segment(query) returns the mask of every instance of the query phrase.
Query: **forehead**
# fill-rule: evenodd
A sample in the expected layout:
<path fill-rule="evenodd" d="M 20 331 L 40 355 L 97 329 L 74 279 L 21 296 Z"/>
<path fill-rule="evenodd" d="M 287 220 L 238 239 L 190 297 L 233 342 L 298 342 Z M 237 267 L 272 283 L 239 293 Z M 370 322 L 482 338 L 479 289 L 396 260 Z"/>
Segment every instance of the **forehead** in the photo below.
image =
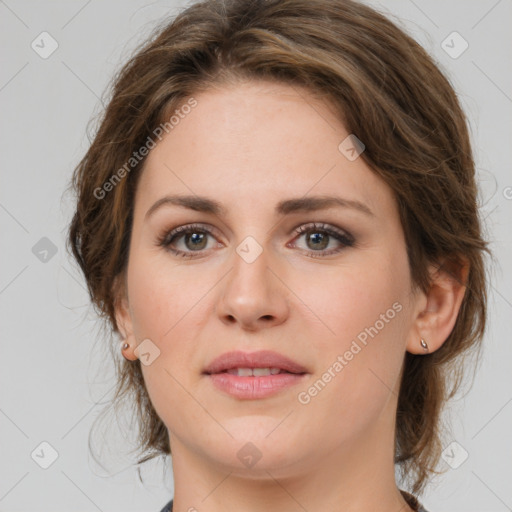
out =
<path fill-rule="evenodd" d="M 376 203 L 390 201 L 390 190 L 367 166 L 361 157 L 351 162 L 340 149 L 340 144 L 350 135 L 330 104 L 320 100 L 304 88 L 268 82 L 249 82 L 205 91 L 193 96 L 198 104 L 179 117 L 179 121 L 148 155 L 137 191 L 138 202 L 146 209 L 166 193 L 213 195 L 228 207 L 272 207 L 284 197 L 298 197 L 309 193 L 331 195 L 335 192 L 366 202 L 371 207 Z"/>

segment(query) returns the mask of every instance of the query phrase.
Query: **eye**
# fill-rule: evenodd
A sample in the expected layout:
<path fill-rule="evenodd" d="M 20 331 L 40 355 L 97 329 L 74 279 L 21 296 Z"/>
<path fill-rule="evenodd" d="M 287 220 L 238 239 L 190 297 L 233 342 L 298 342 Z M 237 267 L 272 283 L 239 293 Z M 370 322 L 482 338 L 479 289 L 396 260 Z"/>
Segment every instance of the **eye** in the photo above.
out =
<path fill-rule="evenodd" d="M 213 236 L 212 231 L 198 224 L 193 224 L 191 225 L 181 226 L 169 232 L 166 232 L 159 238 L 157 243 L 178 256 L 188 258 L 194 257 L 194 252 L 200 252 L 206 249 L 209 236 Z M 181 239 L 181 250 L 175 247 L 180 243 L 178 243 Z"/>
<path fill-rule="evenodd" d="M 327 256 L 339 253 L 347 247 L 353 246 L 355 242 L 354 238 L 349 234 L 335 227 L 321 223 L 312 223 L 298 227 L 295 231 L 300 235 L 297 238 L 305 237 L 306 243 L 309 248 L 313 249 L 313 251 L 308 252 L 308 256 L 315 257 Z M 327 251 L 326 249 L 333 238 L 337 242 L 340 247 Z"/>

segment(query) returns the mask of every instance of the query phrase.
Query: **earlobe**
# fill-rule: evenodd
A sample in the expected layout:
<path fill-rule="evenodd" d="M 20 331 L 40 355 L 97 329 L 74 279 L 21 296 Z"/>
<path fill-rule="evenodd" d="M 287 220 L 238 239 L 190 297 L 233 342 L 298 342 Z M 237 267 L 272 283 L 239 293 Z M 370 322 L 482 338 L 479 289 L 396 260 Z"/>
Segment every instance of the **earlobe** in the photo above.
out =
<path fill-rule="evenodd" d="M 466 290 L 466 285 L 469 272 L 469 262 L 464 258 L 460 257 L 456 259 L 445 259 L 441 265 L 430 265 L 431 284 L 429 290 L 425 295 L 426 301 L 426 306 L 418 315 L 415 322 L 415 328 L 407 345 L 407 351 L 414 354 L 422 354 L 434 352 L 440 348 L 447 339 L 454 328 Z M 426 343 L 428 350 L 424 349 Z"/>
<path fill-rule="evenodd" d="M 132 361 L 137 359 L 137 357 L 134 353 L 136 346 L 135 337 L 133 331 L 133 325 L 129 308 L 128 300 L 125 292 L 125 288 L 120 281 L 121 277 L 116 277 L 114 281 L 114 290 L 115 302 L 114 306 L 117 329 L 122 339 L 120 348 L 123 356 L 127 359 Z"/>
<path fill-rule="evenodd" d="M 116 322 L 118 326 L 118 329 L 122 338 L 121 345 L 121 352 L 124 357 L 129 360 L 136 360 L 137 358 L 134 352 L 136 347 L 136 343 L 129 311 L 127 305 L 123 302 L 119 307 L 116 306 Z"/>
<path fill-rule="evenodd" d="M 121 352 L 124 358 L 131 361 L 138 359 L 138 358 L 135 354 L 134 349 L 135 351 L 135 346 L 133 343 L 132 345 L 125 341 L 124 340 L 121 344 Z"/>

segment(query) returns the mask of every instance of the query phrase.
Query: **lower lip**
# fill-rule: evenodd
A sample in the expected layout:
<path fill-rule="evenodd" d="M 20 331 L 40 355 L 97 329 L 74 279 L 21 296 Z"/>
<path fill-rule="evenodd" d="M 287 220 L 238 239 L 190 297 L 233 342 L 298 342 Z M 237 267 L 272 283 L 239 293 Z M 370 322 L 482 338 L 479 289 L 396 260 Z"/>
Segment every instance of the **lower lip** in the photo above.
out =
<path fill-rule="evenodd" d="M 259 399 L 268 397 L 276 394 L 282 390 L 297 384 L 302 380 L 305 374 L 294 374 L 286 373 L 264 376 L 239 376 L 227 373 L 220 373 L 207 375 L 216 388 L 234 397 L 242 399 Z"/>

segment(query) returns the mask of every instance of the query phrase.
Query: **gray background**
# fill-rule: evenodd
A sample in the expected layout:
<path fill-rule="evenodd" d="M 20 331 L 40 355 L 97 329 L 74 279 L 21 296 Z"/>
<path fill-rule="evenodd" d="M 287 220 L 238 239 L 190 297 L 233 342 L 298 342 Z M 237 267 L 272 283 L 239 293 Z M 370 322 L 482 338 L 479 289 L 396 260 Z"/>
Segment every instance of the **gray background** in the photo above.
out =
<path fill-rule="evenodd" d="M 107 473 L 88 456 L 88 433 L 113 384 L 112 373 L 98 342 L 99 332 L 81 274 L 65 252 L 65 234 L 72 210 L 70 196 L 63 195 L 73 168 L 87 149 L 86 123 L 101 110 L 100 98 L 112 74 L 163 17 L 175 14 L 186 2 L 170 1 L 9 1 L 0 1 L 0 33 L 3 63 L 0 70 L 1 148 L 0 224 L 2 232 L 2 263 L 0 267 L 1 348 L 0 369 L 0 511 L 157 511 L 173 494 L 171 471 L 162 477 L 164 463 L 149 463 L 143 474 L 147 485 L 141 485 L 128 457 L 114 459 Z M 512 92 L 511 87 L 512 0 L 455 0 L 446 1 L 396 0 L 392 2 L 369 1 L 403 26 L 431 53 L 455 86 L 469 118 L 482 192 L 480 201 L 495 259 L 490 290 L 490 324 L 475 383 L 451 402 L 446 418 L 453 422 L 457 458 L 465 449 L 469 456 L 456 470 L 441 462 L 448 471 L 428 488 L 421 500 L 430 512 L 512 511 L 512 404 L 510 331 L 512 314 L 511 268 L 512 252 L 510 222 L 512 210 L 511 135 Z M 59 43 L 56 51 L 44 60 L 30 45 L 45 30 Z M 470 44 L 467 50 L 455 59 L 441 47 L 444 40 L 455 30 Z M 121 451 L 130 429 L 113 430 L 108 442 L 113 453 Z M 51 454 L 42 442 L 48 442 L 59 456 L 46 470 L 40 466 Z M 448 39 L 453 52 L 460 49 L 461 41 Z M 43 48 L 51 48 L 47 38 Z"/>

